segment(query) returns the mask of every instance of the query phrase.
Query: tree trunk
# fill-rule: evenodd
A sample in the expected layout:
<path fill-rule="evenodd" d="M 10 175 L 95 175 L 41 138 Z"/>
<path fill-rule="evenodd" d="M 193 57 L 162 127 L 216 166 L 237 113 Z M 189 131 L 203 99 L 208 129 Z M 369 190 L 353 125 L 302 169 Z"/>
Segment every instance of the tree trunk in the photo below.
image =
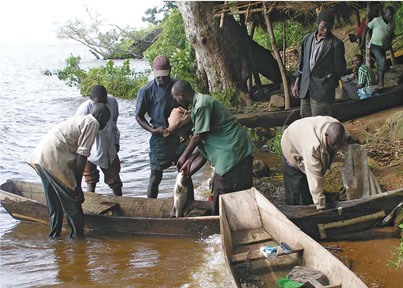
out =
<path fill-rule="evenodd" d="M 183 18 L 188 39 L 195 49 L 198 68 L 202 78 L 208 85 L 210 93 L 221 92 L 233 87 L 241 90 L 247 93 L 247 80 L 250 74 L 257 71 L 263 74 L 258 66 L 265 56 L 264 65 L 272 81 L 278 83 L 282 79 L 275 73 L 278 72 L 278 67 L 271 53 L 255 43 L 232 16 L 224 16 L 222 29 L 220 29 L 220 18 L 213 18 L 215 2 L 194 1 L 184 2 L 178 1 L 177 4 Z M 251 53 L 251 50 L 257 51 L 257 53 Z"/>

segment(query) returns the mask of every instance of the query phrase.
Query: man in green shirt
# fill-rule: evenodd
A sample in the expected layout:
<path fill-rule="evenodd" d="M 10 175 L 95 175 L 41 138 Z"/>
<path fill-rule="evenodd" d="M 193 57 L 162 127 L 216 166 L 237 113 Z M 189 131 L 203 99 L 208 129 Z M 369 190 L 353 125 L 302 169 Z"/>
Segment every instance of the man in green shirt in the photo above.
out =
<path fill-rule="evenodd" d="M 392 20 L 395 12 L 393 7 L 389 6 L 390 7 L 386 7 L 383 16 L 376 17 L 369 23 L 365 29 L 362 37 L 365 37 L 368 28 L 372 30 L 372 34 L 370 42 L 370 49 L 371 53 L 375 56 L 377 64 L 377 81 L 381 90 L 384 86 L 384 73 L 386 69 L 386 51 L 390 48 L 394 27 Z M 365 41 L 362 41 L 360 48 L 363 48 L 365 44 Z"/>
<path fill-rule="evenodd" d="M 212 181 L 213 198 L 214 204 L 213 214 L 218 215 L 219 195 L 251 188 L 253 184 L 252 173 L 253 157 L 251 156 L 253 147 L 249 136 L 233 115 L 226 109 L 222 103 L 210 96 L 197 93 L 193 90 L 189 82 L 183 80 L 179 80 L 173 85 L 171 93 L 177 102 L 186 108 L 192 105 L 192 111 L 191 116 L 194 134 L 189 144 L 177 162 L 178 169 L 191 176 L 202 167 L 207 159 L 215 169 Z"/>

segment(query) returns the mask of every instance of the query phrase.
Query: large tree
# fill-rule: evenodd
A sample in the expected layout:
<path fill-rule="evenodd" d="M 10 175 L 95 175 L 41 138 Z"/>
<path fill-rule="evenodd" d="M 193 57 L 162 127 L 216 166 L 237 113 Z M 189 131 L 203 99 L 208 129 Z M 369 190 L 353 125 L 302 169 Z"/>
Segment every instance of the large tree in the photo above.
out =
<path fill-rule="evenodd" d="M 260 73 L 276 83 L 281 83 L 281 77 L 277 63 L 271 54 L 270 51 L 260 46 L 250 38 L 245 29 L 231 16 L 224 17 L 223 25 L 220 29 L 220 18 L 213 18 L 215 2 L 193 1 L 187 2 L 177 2 L 178 7 L 182 15 L 184 21 L 187 37 L 189 41 L 195 49 L 198 68 L 202 80 L 207 83 L 211 93 L 219 92 L 234 87 L 245 92 L 247 91 L 247 87 L 246 83 L 249 76 L 254 73 Z"/>

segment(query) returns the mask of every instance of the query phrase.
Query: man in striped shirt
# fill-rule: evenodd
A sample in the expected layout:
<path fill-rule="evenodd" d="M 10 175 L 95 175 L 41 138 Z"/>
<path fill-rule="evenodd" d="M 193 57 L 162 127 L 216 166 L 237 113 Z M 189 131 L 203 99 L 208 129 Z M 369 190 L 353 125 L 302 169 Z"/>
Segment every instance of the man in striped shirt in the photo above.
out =
<path fill-rule="evenodd" d="M 376 86 L 376 81 L 375 76 L 372 70 L 367 66 L 363 62 L 363 56 L 359 54 L 354 56 L 352 61 L 353 65 L 353 73 L 349 75 L 342 77 L 343 85 L 343 96 L 349 98 L 358 99 L 364 99 L 370 97 L 374 94 Z"/>

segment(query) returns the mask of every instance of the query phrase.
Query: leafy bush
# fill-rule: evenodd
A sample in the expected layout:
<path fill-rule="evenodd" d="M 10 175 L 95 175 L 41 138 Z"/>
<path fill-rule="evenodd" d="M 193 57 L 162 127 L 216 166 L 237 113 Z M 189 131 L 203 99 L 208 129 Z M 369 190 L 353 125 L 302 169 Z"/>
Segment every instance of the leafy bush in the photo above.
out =
<path fill-rule="evenodd" d="M 169 15 L 168 14 L 157 28 L 162 28 L 162 32 L 159 37 L 144 53 L 145 58 L 147 59 L 151 67 L 155 57 L 159 55 L 163 55 L 169 58 L 172 66 L 171 77 L 189 81 L 193 88 L 199 92 L 206 93 L 208 90 L 203 83 L 197 76 L 197 67 L 195 53 L 194 49 L 187 39 L 185 33 L 185 29 L 182 17 L 178 9 L 174 8 Z"/>
<path fill-rule="evenodd" d="M 280 156 L 282 155 L 281 144 L 281 139 L 283 134 L 282 130 L 281 132 L 276 133 L 275 137 L 274 137 L 267 142 L 267 145 L 270 151 L 271 151 L 277 155 Z"/>
<path fill-rule="evenodd" d="M 241 98 L 238 90 L 234 87 L 231 88 L 226 90 L 222 92 L 216 93 L 211 96 L 215 97 L 218 100 L 228 109 L 232 111 L 236 110 L 241 104 Z"/>
<path fill-rule="evenodd" d="M 149 71 L 141 73 L 136 73 L 130 69 L 130 60 L 124 61 L 122 66 L 115 66 L 112 60 L 107 61 L 105 66 L 94 68 L 90 68 L 88 72 L 86 72 L 79 67 L 80 57 L 71 55 L 66 61 L 66 68 L 52 72 L 46 69 L 43 73 L 48 76 L 57 75 L 59 79 L 65 81 L 68 86 L 77 86 L 80 90 L 81 94 L 85 96 L 89 96 L 91 88 L 95 85 L 98 84 L 104 85 L 108 92 L 108 93 L 121 98 L 136 98 L 138 90 L 147 83 L 148 79 Z"/>
<path fill-rule="evenodd" d="M 70 57 L 66 59 L 66 66 L 65 68 L 61 70 L 57 70 L 56 73 L 59 79 L 65 81 L 66 84 L 71 87 L 74 86 L 80 86 L 81 82 L 84 78 L 86 74 L 84 70 L 79 67 L 79 63 L 81 59 L 80 55 L 76 57 L 72 55 Z"/>
<path fill-rule="evenodd" d="M 286 21 L 286 48 L 293 47 L 299 47 L 301 43 L 303 36 L 315 30 L 315 25 L 310 25 L 304 26 L 296 22 L 292 21 Z M 259 44 L 267 49 L 272 50 L 271 42 L 270 37 L 267 31 L 262 29 L 261 27 L 256 27 L 254 35 L 253 40 Z M 278 21 L 273 23 L 273 30 L 277 46 L 280 50 L 282 47 L 282 23 Z"/>
<path fill-rule="evenodd" d="M 91 68 L 82 82 L 80 86 L 80 91 L 82 95 L 88 96 L 92 87 L 97 84 L 104 85 L 108 92 L 109 93 L 117 97 L 124 98 L 136 98 L 138 90 L 148 82 L 148 73 L 136 73 L 130 69 L 130 64 L 129 60 L 124 61 L 122 66 L 114 66 L 114 61 L 110 60 L 106 62 L 106 66 L 102 66 L 97 68 Z"/>

